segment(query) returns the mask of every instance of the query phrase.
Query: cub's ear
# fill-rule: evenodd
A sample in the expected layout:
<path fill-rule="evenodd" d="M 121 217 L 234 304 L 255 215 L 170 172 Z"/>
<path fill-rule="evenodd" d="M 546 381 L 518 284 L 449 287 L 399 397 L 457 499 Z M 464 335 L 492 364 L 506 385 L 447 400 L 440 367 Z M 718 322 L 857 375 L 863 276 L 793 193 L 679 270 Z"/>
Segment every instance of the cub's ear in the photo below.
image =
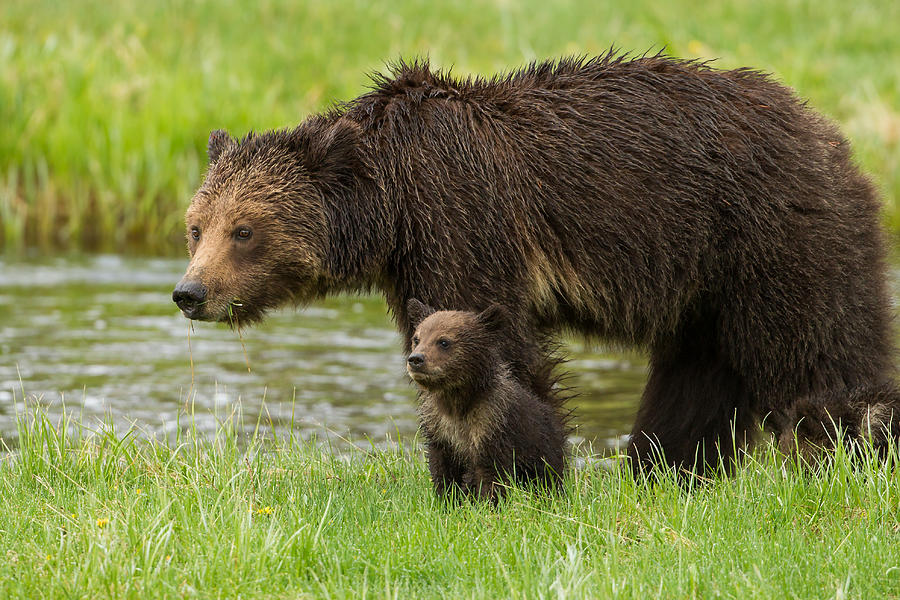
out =
<path fill-rule="evenodd" d="M 235 144 L 235 140 L 232 139 L 226 131 L 222 129 L 218 129 L 211 132 L 209 137 L 207 150 L 208 154 L 209 164 L 211 165 L 218 161 L 221 154 Z"/>
<path fill-rule="evenodd" d="M 411 327 L 416 327 L 426 318 L 437 311 L 434 308 L 424 304 L 415 298 L 412 298 L 407 301 L 407 310 Z"/>
<path fill-rule="evenodd" d="M 511 324 L 511 317 L 507 309 L 503 306 L 499 304 L 493 304 L 477 315 L 476 319 L 490 331 L 497 332 L 507 329 Z"/>

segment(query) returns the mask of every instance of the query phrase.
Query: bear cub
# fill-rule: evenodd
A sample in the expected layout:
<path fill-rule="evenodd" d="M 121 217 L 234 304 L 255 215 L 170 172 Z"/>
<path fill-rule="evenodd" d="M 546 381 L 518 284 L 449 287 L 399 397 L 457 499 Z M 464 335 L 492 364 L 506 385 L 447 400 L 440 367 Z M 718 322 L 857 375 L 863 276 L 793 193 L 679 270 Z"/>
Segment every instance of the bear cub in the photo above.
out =
<path fill-rule="evenodd" d="M 418 409 L 433 485 L 438 496 L 445 497 L 455 488 L 460 495 L 496 502 L 502 497 L 506 483 L 525 483 L 558 490 L 564 468 L 568 434 L 567 413 L 562 406 L 564 399 L 555 386 L 547 386 L 547 392 L 538 395 L 515 378 L 509 365 L 529 358 L 516 355 L 516 347 L 527 353 L 534 349 L 523 339 L 521 344 L 514 343 L 517 336 L 505 308 L 495 304 L 480 313 L 457 311 L 437 311 L 412 298 L 407 305 L 415 330 L 406 370 L 420 389 Z"/>

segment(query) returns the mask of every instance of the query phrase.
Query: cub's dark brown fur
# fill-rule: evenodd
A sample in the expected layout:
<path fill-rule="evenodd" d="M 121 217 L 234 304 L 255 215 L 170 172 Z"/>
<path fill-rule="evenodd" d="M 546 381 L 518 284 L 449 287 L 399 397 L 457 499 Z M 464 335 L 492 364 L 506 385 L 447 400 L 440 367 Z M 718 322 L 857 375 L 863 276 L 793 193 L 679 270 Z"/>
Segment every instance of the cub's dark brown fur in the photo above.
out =
<path fill-rule="evenodd" d="M 863 403 L 895 375 L 877 193 L 852 162 L 849 144 L 836 127 L 767 75 L 748 69 L 724 71 L 659 55 L 628 59 L 611 53 L 595 59 L 565 59 L 534 64 L 501 77 L 457 79 L 420 63 L 398 65 L 390 76 L 377 77 L 374 90 L 326 114 L 313 116 L 295 128 L 233 139 L 219 131 L 210 136 L 210 168 L 187 213 L 191 264 L 174 297 L 188 317 L 206 320 L 258 321 L 267 309 L 291 301 L 302 303 L 337 291 L 381 290 L 394 314 L 408 350 L 413 329 L 405 303 L 414 296 L 433 306 L 479 311 L 496 302 L 508 307 L 513 325 L 538 342 L 562 329 L 650 351 L 650 372 L 628 450 L 636 469 L 659 447 L 670 464 L 689 467 L 733 456 L 769 412 L 790 430 L 801 406 L 817 407 L 854 398 Z M 546 390 L 540 361 L 515 366 L 514 376 Z"/>
<path fill-rule="evenodd" d="M 826 394 L 814 399 L 804 399 L 796 403 L 787 417 L 787 424 L 796 426 L 794 430 L 786 427 L 781 430 L 778 440 L 779 449 L 786 454 L 798 454 L 808 463 L 817 464 L 822 456 L 820 451 L 833 449 L 839 440 L 853 451 L 860 450 L 859 443 L 865 441 L 882 457 L 886 457 L 892 442 L 900 438 L 900 392 L 894 383 L 889 383 L 877 388 L 873 387 L 848 393 Z"/>
<path fill-rule="evenodd" d="M 549 392 L 541 397 L 513 376 L 510 352 L 530 352 L 528 343 L 516 343 L 505 309 L 495 304 L 481 313 L 454 311 L 436 311 L 413 299 L 408 302 L 408 313 L 415 330 L 407 366 L 408 374 L 420 388 L 419 401 L 420 425 L 425 438 L 430 472 L 437 494 L 443 496 L 453 487 L 463 494 L 494 500 L 502 496 L 504 481 L 513 481 L 558 487 L 564 467 L 568 428 L 559 392 Z"/>

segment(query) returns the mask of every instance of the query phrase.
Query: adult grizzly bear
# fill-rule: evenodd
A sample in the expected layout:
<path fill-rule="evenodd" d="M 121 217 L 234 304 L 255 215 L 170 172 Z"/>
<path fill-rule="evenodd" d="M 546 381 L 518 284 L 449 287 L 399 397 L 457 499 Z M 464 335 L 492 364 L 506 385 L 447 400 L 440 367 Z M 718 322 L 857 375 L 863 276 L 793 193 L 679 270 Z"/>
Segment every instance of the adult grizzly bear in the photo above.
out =
<path fill-rule="evenodd" d="M 651 370 L 628 449 L 636 469 L 660 448 L 668 463 L 699 469 L 735 454 L 765 418 L 783 431 L 796 425 L 798 401 L 815 407 L 820 396 L 865 398 L 868 390 L 891 385 L 893 348 L 878 195 L 851 161 L 849 144 L 836 127 L 763 73 L 746 69 L 723 71 L 661 55 L 631 59 L 611 53 L 591 60 L 570 58 L 530 65 L 502 77 L 458 79 L 430 70 L 427 63 L 399 64 L 389 76 L 376 76 L 374 90 L 325 114 L 312 116 L 295 128 L 233 138 L 218 130 L 209 137 L 209 169 L 186 214 L 191 262 L 172 297 L 188 318 L 246 323 L 261 319 L 266 310 L 287 302 L 303 303 L 330 293 L 377 289 L 384 294 L 409 351 L 412 329 L 405 302 L 413 296 L 434 307 L 479 311 L 496 302 L 509 308 L 515 323 L 537 339 L 563 329 L 622 345 L 648 348 Z M 541 388 L 540 366 L 519 365 L 518 376 Z"/>

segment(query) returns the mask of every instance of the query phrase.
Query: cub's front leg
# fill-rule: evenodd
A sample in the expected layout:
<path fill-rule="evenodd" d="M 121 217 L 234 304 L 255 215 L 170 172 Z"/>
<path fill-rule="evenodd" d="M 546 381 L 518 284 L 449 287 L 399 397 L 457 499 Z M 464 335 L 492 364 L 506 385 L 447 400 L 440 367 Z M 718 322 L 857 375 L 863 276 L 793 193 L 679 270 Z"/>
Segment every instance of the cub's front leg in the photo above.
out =
<path fill-rule="evenodd" d="M 503 494 L 504 489 L 502 484 L 498 480 L 496 469 L 493 464 L 489 465 L 485 464 L 476 464 L 474 468 L 471 472 L 467 482 L 467 494 L 482 501 L 487 501 L 496 505 Z"/>
<path fill-rule="evenodd" d="M 464 486 L 463 478 L 464 470 L 450 448 L 443 444 L 434 440 L 429 440 L 426 446 L 429 470 L 436 495 L 441 498 L 446 498 L 454 488 L 458 494 L 462 494 Z"/>

